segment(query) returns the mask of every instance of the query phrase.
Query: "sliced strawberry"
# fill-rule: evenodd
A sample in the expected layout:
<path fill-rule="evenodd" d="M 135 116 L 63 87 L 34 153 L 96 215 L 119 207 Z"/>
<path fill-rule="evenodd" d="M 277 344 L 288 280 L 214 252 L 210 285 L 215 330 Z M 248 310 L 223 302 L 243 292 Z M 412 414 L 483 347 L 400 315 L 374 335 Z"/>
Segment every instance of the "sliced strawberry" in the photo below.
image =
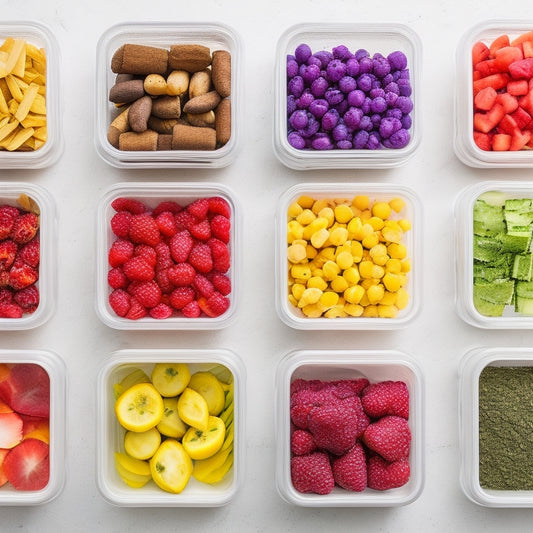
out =
<path fill-rule="evenodd" d="M 511 144 L 512 136 L 508 134 L 500 133 L 502 134 L 495 134 L 492 139 L 492 149 L 495 151 L 509 151 Z"/>
<path fill-rule="evenodd" d="M 21 442 L 23 434 L 23 422 L 20 416 L 14 412 L 9 413 L 0 413 L 0 448 L 5 449 L 11 449 Z"/>
<path fill-rule="evenodd" d="M 5 457 L 6 457 L 10 450 L 8 449 L 0 449 L 0 486 L 2 486 L 8 482 L 7 476 L 5 474 L 3 470 L 3 464 Z"/>
<path fill-rule="evenodd" d="M 8 480 L 16 490 L 32 491 L 41 490 L 48 484 L 49 478 L 49 445 L 38 439 L 30 438 L 23 441 L 9 452 L 6 456 L 2 466 L 5 474 Z"/>

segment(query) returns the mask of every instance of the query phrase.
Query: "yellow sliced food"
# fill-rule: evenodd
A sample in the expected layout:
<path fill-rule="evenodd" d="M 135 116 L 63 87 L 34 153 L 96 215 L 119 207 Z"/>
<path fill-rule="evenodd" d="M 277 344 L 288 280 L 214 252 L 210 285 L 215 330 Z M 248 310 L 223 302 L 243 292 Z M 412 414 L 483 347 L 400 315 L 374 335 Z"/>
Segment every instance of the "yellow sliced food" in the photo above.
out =
<path fill-rule="evenodd" d="M 202 430 L 195 428 L 189 428 L 183 437 L 182 442 L 184 448 L 191 458 L 197 460 L 207 459 L 219 451 L 224 442 L 225 434 L 225 426 L 223 421 L 219 418 L 214 416 L 210 416 L 208 422 L 207 430 Z"/>
<path fill-rule="evenodd" d="M 222 419 L 226 426 L 229 426 L 233 421 L 234 417 L 234 413 L 233 402 L 220 414 L 220 418 Z"/>
<path fill-rule="evenodd" d="M 141 432 L 156 426 L 161 420 L 164 410 L 164 405 L 161 396 L 152 384 L 148 383 L 140 383 L 129 388 L 118 398 L 115 404 L 115 410 L 118 421 L 126 430 Z"/>
<path fill-rule="evenodd" d="M 150 469 L 149 464 L 145 461 L 134 459 L 125 453 L 117 452 L 115 454 L 115 460 L 116 464 L 119 464 L 127 471 L 140 476 L 150 476 Z"/>
<path fill-rule="evenodd" d="M 124 437 L 124 447 L 127 454 L 133 458 L 141 460 L 145 460 L 149 459 L 154 455 L 161 443 L 161 434 L 156 428 L 152 428 L 144 432 L 137 432 L 127 431 Z"/>
<path fill-rule="evenodd" d="M 212 456 L 207 459 L 195 461 L 192 475 L 199 481 L 203 482 L 212 472 L 220 468 L 225 462 L 231 452 L 231 448 L 219 451 Z"/>
<path fill-rule="evenodd" d="M 11 151 L 16 150 L 30 138 L 32 137 L 34 132 L 33 128 L 28 128 L 26 129 L 19 129 L 13 139 L 6 145 L 6 150 Z"/>
<path fill-rule="evenodd" d="M 160 488 L 168 492 L 175 493 L 180 493 L 186 486 L 191 476 L 193 469 L 193 464 L 191 459 L 180 442 L 174 439 L 167 439 L 161 445 L 149 462 L 153 480 Z"/>
<path fill-rule="evenodd" d="M 232 423 L 228 426 L 226 426 L 226 434 L 223 445 L 222 444 L 221 450 L 229 449 L 233 449 L 234 435 L 234 424 Z"/>
<path fill-rule="evenodd" d="M 233 464 L 233 453 L 230 453 L 227 458 L 223 465 L 219 468 L 211 472 L 204 480 L 205 483 L 214 484 L 222 481 L 231 468 Z"/>
<path fill-rule="evenodd" d="M 117 472 L 124 482 L 131 486 L 138 488 L 145 485 L 151 479 L 151 475 L 142 475 L 136 474 L 125 469 L 121 464 L 117 462 L 116 465 Z"/>
<path fill-rule="evenodd" d="M 188 387 L 196 391 L 203 396 L 206 401 L 208 406 L 209 414 L 214 416 L 219 415 L 224 407 L 225 401 L 225 396 L 223 388 L 217 378 L 211 372 L 197 372 L 191 376 Z"/>
<path fill-rule="evenodd" d="M 152 382 L 155 388 L 159 391 L 162 396 L 169 397 L 178 396 L 188 385 L 191 375 L 187 364 L 183 363 L 159 363 L 154 366 L 151 377 Z"/>
<path fill-rule="evenodd" d="M 21 123 L 27 115 L 38 93 L 39 86 L 36 84 L 30 84 L 24 93 L 24 97 L 20 103 L 16 113 L 15 114 L 15 118 Z"/>
<path fill-rule="evenodd" d="M 156 427 L 160 433 L 168 437 L 179 439 L 181 439 L 186 432 L 189 426 L 182 421 L 179 415 L 177 403 L 178 403 L 178 398 L 163 398 L 164 408 L 163 416 L 160 422 Z"/>
<path fill-rule="evenodd" d="M 207 430 L 209 419 L 209 413 L 206 400 L 197 392 L 187 387 L 180 396 L 178 400 L 178 412 L 181 419 L 188 425 L 201 430 Z"/>

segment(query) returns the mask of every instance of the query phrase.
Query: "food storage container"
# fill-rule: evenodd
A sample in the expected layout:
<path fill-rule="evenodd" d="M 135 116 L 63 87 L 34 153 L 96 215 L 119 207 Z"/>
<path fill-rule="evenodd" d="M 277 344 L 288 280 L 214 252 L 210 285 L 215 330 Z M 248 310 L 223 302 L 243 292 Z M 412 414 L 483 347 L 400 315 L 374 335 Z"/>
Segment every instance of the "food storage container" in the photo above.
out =
<path fill-rule="evenodd" d="M 21 407 L 19 402 L 11 405 L 15 412 L 21 408 L 19 415 L 23 420 L 23 439 L 33 438 L 48 444 L 49 478 L 45 486 L 37 490 L 17 490 L 9 480 L 0 489 L 0 506 L 28 506 L 48 503 L 59 495 L 63 489 L 67 469 L 66 440 L 66 367 L 62 358 L 56 353 L 44 350 L 22 349 L 11 350 L 3 349 L 0 353 L 0 360 L 3 375 L 2 383 L 8 380 L 12 386 L 18 390 L 18 394 L 24 394 L 24 385 L 30 386 L 33 397 L 42 397 L 43 391 L 39 386 L 39 380 L 44 371 L 49 379 L 49 418 L 44 416 L 39 408 L 38 418 L 27 413 L 36 413 L 34 404 L 24 401 L 25 407 Z M 15 377 L 8 372 L 16 365 L 36 365 L 40 368 L 38 374 L 19 374 Z M 44 395 L 48 392 L 45 384 Z M 18 445 L 10 449 L 10 454 Z M 46 453 L 39 449 L 39 453 Z M 6 391 L 2 385 L 1 390 Z"/>
<path fill-rule="evenodd" d="M 473 91 L 474 77 L 501 76 L 500 68 L 492 69 L 495 59 L 496 49 L 513 44 L 515 40 L 533 30 L 533 21 L 508 19 L 485 20 L 468 29 L 459 41 L 456 53 L 455 118 L 454 147 L 457 157 L 468 166 L 482 168 L 527 167 L 533 165 L 533 152 L 529 149 L 507 149 L 500 144 L 500 150 L 491 149 L 492 144 L 480 138 L 477 143 L 474 137 L 474 111 L 479 112 L 480 116 L 492 113 L 489 107 L 491 102 L 482 105 L 483 109 L 474 109 L 474 96 L 485 84 L 479 80 L 477 89 Z M 506 81 L 514 81 L 504 67 L 503 80 L 500 87 L 497 83 L 497 92 L 504 93 L 513 92 L 518 104 L 505 102 L 505 111 L 499 119 L 506 115 L 510 115 L 512 120 L 505 116 L 505 121 L 490 131 L 490 123 L 486 126 L 481 125 L 482 118 L 476 129 L 483 132 L 514 134 L 515 125 L 524 132 L 531 131 L 530 125 L 523 123 L 523 117 L 531 115 L 533 109 L 521 98 L 531 98 L 530 87 L 525 90 L 510 89 L 505 85 Z M 483 46 L 493 49 L 489 56 L 485 57 L 488 52 L 481 56 L 489 61 L 485 64 L 487 71 L 479 67 L 474 70 L 484 72 L 474 76 L 473 59 L 474 46 Z M 523 114 L 523 109 L 527 109 L 527 115 Z M 493 115 L 496 122 L 497 112 Z M 502 41 L 507 35 L 507 42 Z M 504 103 L 500 100 L 494 103 Z M 474 56 L 479 59 L 478 54 Z"/>
<path fill-rule="evenodd" d="M 460 480 L 462 490 L 469 499 L 480 505 L 490 507 L 533 507 L 533 492 L 531 482 L 525 486 L 532 472 L 520 457 L 521 450 L 529 448 L 529 433 L 524 440 L 523 429 L 531 422 L 527 420 L 531 398 L 531 381 L 529 374 L 533 365 L 533 351 L 529 348 L 505 347 L 478 347 L 464 354 L 459 370 L 459 424 L 461 457 Z M 497 469 L 507 473 L 507 485 L 502 485 L 501 477 L 495 474 Z M 519 422 L 512 422 L 513 412 L 518 414 Z M 490 390 L 496 390 L 498 395 L 496 400 Z M 509 468 L 510 464 L 516 464 L 517 468 Z M 514 424 L 514 431 L 508 428 Z M 510 400 L 514 405 L 510 409 Z"/>
<path fill-rule="evenodd" d="M 115 24 L 104 32 L 97 43 L 96 64 L 95 141 L 98 154 L 110 165 L 120 168 L 190 168 L 194 167 L 217 168 L 229 165 L 236 155 L 242 134 L 240 123 L 242 112 L 243 98 L 241 84 L 241 64 L 242 46 L 240 38 L 233 28 L 221 23 L 201 22 L 162 22 Z M 213 51 L 224 50 L 231 53 L 231 135 L 227 142 L 215 149 L 201 149 L 193 146 L 182 149 L 170 149 L 166 146 L 154 151 L 148 150 L 120 150 L 108 141 L 108 131 L 111 123 L 121 111 L 109 100 L 109 93 L 115 82 L 116 74 L 111 71 L 111 60 L 116 51 L 124 44 L 145 45 L 169 50 L 171 45 L 184 44 L 199 44 Z M 182 98 L 182 107 L 186 98 Z"/>
<path fill-rule="evenodd" d="M 533 198 L 533 184 L 529 182 L 516 182 L 492 181 L 479 183 L 464 189 L 457 198 L 455 207 L 456 237 L 456 307 L 461 318 L 472 325 L 485 329 L 506 328 L 524 329 L 532 326 L 533 316 L 527 304 L 531 276 L 529 271 L 531 224 L 529 220 L 529 205 Z"/>
<path fill-rule="evenodd" d="M 29 300 L 25 297 L 18 302 L 24 302 L 23 308 L 24 312 L 20 318 L 0 318 L 0 330 L 25 330 L 39 326 L 49 319 L 55 307 L 56 297 L 57 271 L 57 214 L 54 200 L 44 188 L 33 184 L 18 182 L 5 182 L 0 185 L 0 205 L 17 207 L 23 211 L 34 211 L 39 217 L 39 227 L 34 238 L 26 244 L 17 245 L 17 252 L 9 270 L 12 274 L 5 292 L 11 292 L 10 300 L 15 294 L 15 301 L 20 299 L 13 287 L 23 290 L 27 286 L 34 285 L 38 291 L 37 300 L 34 294 Z M 34 254 L 27 256 L 24 250 L 28 245 L 33 247 L 38 242 L 39 254 L 36 258 Z M 28 275 L 36 276 L 35 271 L 39 277 L 34 283 L 28 285 Z M 22 269 L 18 264 L 17 258 L 25 257 Z M 12 243 L 11 237 L 7 237 L 0 242 L 7 243 Z M 33 307 L 36 302 L 38 307 Z"/>
<path fill-rule="evenodd" d="M 144 350 L 121 350 L 113 353 L 101 368 L 98 375 L 96 392 L 97 404 L 96 436 L 97 440 L 97 483 L 102 496 L 110 503 L 120 506 L 145 507 L 213 507 L 227 504 L 235 495 L 243 483 L 245 458 L 244 414 L 245 382 L 245 367 L 239 356 L 229 350 L 219 349 L 201 349 Z M 125 430 L 119 423 L 115 414 L 115 385 L 134 370 L 141 369 L 150 377 L 155 363 L 186 363 L 191 374 L 200 371 L 209 371 L 214 373 L 218 379 L 227 383 L 233 382 L 234 406 L 234 418 L 233 465 L 221 481 L 211 484 L 199 481 L 192 476 L 181 493 L 171 493 L 160 489 L 152 479 L 141 488 L 134 488 L 126 484 L 118 474 L 115 464 L 115 452 L 124 452 L 124 440 Z"/>
<path fill-rule="evenodd" d="M 101 320 L 110 327 L 123 330 L 140 329 L 168 330 L 177 329 L 218 329 L 228 326 L 236 316 L 239 285 L 241 216 L 235 196 L 227 187 L 212 183 L 139 183 L 132 184 L 119 183 L 114 185 L 104 192 L 98 204 L 97 215 L 96 286 L 96 311 Z M 117 236 L 112 231 L 110 222 L 116 212 L 111 204 L 118 198 L 128 198 L 142 202 L 149 212 L 163 202 L 168 201 L 177 203 L 183 209 L 196 200 L 215 197 L 220 198 L 227 207 L 231 226 L 229 230 L 229 242 L 223 246 L 229 254 L 229 270 L 224 271 L 224 276 L 231 287 L 221 288 L 216 292 L 224 292 L 223 300 L 229 299 L 229 306 L 222 314 L 206 315 L 203 311 L 199 317 L 188 317 L 176 310 L 169 318 L 154 318 L 148 314 L 142 318 L 132 319 L 119 315 L 110 307 L 109 296 L 113 290 L 108 281 L 108 272 L 112 269 L 109 264 L 108 255 L 113 242 L 117 240 Z M 165 288 L 163 281 L 156 275 L 156 281 L 167 299 L 175 287 Z M 167 266 L 177 264 L 171 258 Z M 195 300 L 204 293 L 195 292 Z M 195 238 L 195 242 L 210 242 L 201 240 Z M 184 227 L 180 224 L 179 231 L 183 231 Z M 205 275 L 211 276 L 214 270 Z"/>
<path fill-rule="evenodd" d="M 278 433 L 276 453 L 276 482 L 278 491 L 283 499 L 292 504 L 309 507 L 382 507 L 406 505 L 414 501 L 421 493 L 424 483 L 424 379 L 418 364 L 407 354 L 393 350 L 298 350 L 285 355 L 278 364 L 275 375 L 275 422 Z M 324 381 L 347 380 L 354 380 L 365 377 L 371 384 L 388 380 L 404 382 L 407 386 L 409 397 L 409 426 L 411 433 L 411 440 L 409 458 L 410 476 L 407 482 L 402 486 L 386 490 L 375 490 L 367 488 L 360 492 L 346 490 L 336 485 L 330 493 L 323 495 L 299 492 L 294 488 L 291 478 L 291 425 L 290 406 L 291 384 L 298 380 L 320 380 Z"/>
<path fill-rule="evenodd" d="M 281 320 L 289 326 L 298 329 L 334 330 L 351 329 L 393 329 L 402 327 L 411 322 L 419 311 L 421 298 L 421 204 L 416 194 L 406 187 L 389 184 L 302 183 L 290 188 L 280 197 L 276 219 L 276 307 Z M 342 225 L 347 226 L 348 231 L 342 230 L 339 239 L 316 242 L 311 234 L 314 223 L 320 225 L 319 219 L 330 216 L 335 206 L 340 203 L 353 206 L 346 216 L 341 214 Z M 322 290 L 328 301 L 320 300 L 323 310 L 322 314 L 315 313 L 316 307 L 308 309 L 302 306 L 301 291 L 309 288 Z M 381 222 L 394 230 L 391 237 L 396 243 L 387 240 L 378 226 L 379 220 L 369 209 L 375 206 L 384 218 Z M 305 247 L 305 257 L 298 263 L 289 261 L 293 239 Z M 337 254 L 343 250 L 342 246 L 350 246 L 349 265 L 337 260 Z M 339 219 L 330 218 L 327 230 L 320 228 L 320 232 L 333 235 Z M 307 207 L 301 219 L 293 210 L 299 198 Z M 384 255 L 370 261 L 370 255 L 382 248 Z M 366 198 L 370 204 L 358 206 L 359 197 Z M 332 291 L 338 294 L 340 300 L 329 301 Z M 325 204 L 329 209 L 330 215 L 318 212 Z M 303 267 L 306 272 L 294 273 L 295 264 L 298 270 Z M 369 240 L 363 240 L 368 231 L 373 234 Z M 378 285 L 377 289 L 367 290 L 370 285 Z M 347 295 L 353 291 L 353 286 L 358 286 L 354 295 Z M 398 211 L 387 207 L 389 201 Z M 379 210 L 387 203 L 385 214 Z M 380 245 L 370 253 L 370 248 L 376 244 Z M 380 263 L 374 272 L 374 262 Z M 380 308 L 376 307 L 379 302 L 385 304 Z M 323 268 L 327 261 L 328 273 Z M 371 300 L 364 301 L 369 293 Z M 390 256 L 394 261 L 386 263 Z M 351 305 L 343 308 L 343 302 Z M 311 217 L 318 220 L 311 223 Z M 366 267 L 372 268 L 369 274 Z M 317 276 L 325 281 L 316 280 Z M 298 211 L 304 208 L 296 206 Z"/>
<path fill-rule="evenodd" d="M 408 26 L 394 23 L 324 23 L 299 23 L 287 29 L 281 36 L 277 44 L 275 74 L 274 151 L 281 162 L 291 168 L 301 170 L 323 168 L 387 168 L 401 165 L 414 155 L 421 138 L 420 104 L 421 42 L 416 33 Z M 409 118 L 405 118 L 401 127 L 409 131 L 402 143 L 394 142 L 394 148 L 384 146 L 375 135 L 366 143 L 361 134 L 355 144 L 337 143 L 351 138 L 332 130 L 332 125 L 324 125 L 324 113 L 311 113 L 320 119 L 321 125 L 316 135 L 323 136 L 324 132 L 332 131 L 333 142 L 325 149 L 311 149 L 299 139 L 291 144 L 288 137 L 291 130 L 301 128 L 302 137 L 311 142 L 316 129 L 314 120 L 307 120 L 305 124 L 289 124 L 288 109 L 292 110 L 293 104 L 288 97 L 288 84 L 294 82 L 288 77 L 294 74 L 287 71 L 287 56 L 292 55 L 301 44 L 308 44 L 313 54 L 331 52 L 336 48 L 345 47 L 358 59 L 365 49 L 371 58 L 379 54 L 386 57 L 393 52 L 400 51 L 403 55 L 403 62 L 393 64 L 392 72 L 387 73 L 379 71 L 381 78 L 369 78 L 361 81 L 361 77 L 374 69 L 373 65 L 346 67 L 348 80 L 332 81 L 329 85 L 333 91 L 343 90 L 343 94 L 323 94 L 323 90 L 311 87 L 315 77 L 308 73 L 303 76 L 306 80 L 305 89 L 312 89 L 318 102 L 326 99 L 332 109 L 336 109 L 355 135 L 360 131 L 379 131 L 382 117 L 394 117 L 399 120 L 403 117 L 395 115 L 401 107 Z M 384 94 L 390 92 L 412 99 L 409 105 L 413 109 L 404 109 L 395 98 Z M 390 139 L 391 133 L 383 121 L 382 138 Z M 370 125 L 359 121 L 363 114 L 375 121 Z M 335 58 L 348 64 L 348 54 L 340 55 L 336 53 Z M 374 102 L 370 111 L 370 101 L 378 97 L 386 97 L 386 106 L 381 100 Z M 402 83 L 407 84 L 399 91 L 397 83 L 403 68 Z M 355 114 L 350 123 L 345 114 L 349 109 Z M 309 109 L 303 102 L 294 102 L 298 108 Z M 377 88 L 383 89 L 383 94 L 371 91 Z M 358 101 L 357 90 L 363 93 Z M 399 129 L 394 125 L 395 136 Z"/>

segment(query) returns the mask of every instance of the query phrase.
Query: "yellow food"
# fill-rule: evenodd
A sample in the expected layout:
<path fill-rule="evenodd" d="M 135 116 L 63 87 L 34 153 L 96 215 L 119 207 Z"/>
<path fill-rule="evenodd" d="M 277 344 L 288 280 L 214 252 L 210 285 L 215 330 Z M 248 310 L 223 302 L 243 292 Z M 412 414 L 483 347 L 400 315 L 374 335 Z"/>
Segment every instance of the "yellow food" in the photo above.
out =
<path fill-rule="evenodd" d="M 199 460 L 206 459 L 210 457 L 220 450 L 224 442 L 225 434 L 225 423 L 218 417 L 214 416 L 210 416 L 208 422 L 208 426 L 206 430 L 200 430 L 196 428 L 189 428 L 183 437 L 182 442 L 184 449 L 192 459 Z"/>
<path fill-rule="evenodd" d="M 134 459 L 145 460 L 151 458 L 157 450 L 161 442 L 161 434 L 156 428 L 152 428 L 144 432 L 139 432 L 127 431 L 124 437 L 124 446 L 126 453 Z"/>
<path fill-rule="evenodd" d="M 155 365 L 151 375 L 151 380 L 153 385 L 162 396 L 171 397 L 179 395 L 186 387 L 190 379 L 190 372 L 186 363 L 159 363 Z"/>
<path fill-rule="evenodd" d="M 179 415 L 177 403 L 178 403 L 178 398 L 163 398 L 164 408 L 164 412 L 161 420 L 156 427 L 160 433 L 166 436 L 179 439 L 184 435 L 188 428 L 188 426 L 181 419 Z"/>
<path fill-rule="evenodd" d="M 209 410 L 207 402 L 201 394 L 190 388 L 186 388 L 180 396 L 177 403 L 179 416 L 185 423 L 197 429 L 206 430 L 208 426 L 209 418 Z"/>
<path fill-rule="evenodd" d="M 167 439 L 161 445 L 149 462 L 152 478 L 157 485 L 162 489 L 168 492 L 175 493 L 180 493 L 186 486 L 191 476 L 193 469 L 193 464 L 191 459 L 180 442 L 174 439 Z"/>
<path fill-rule="evenodd" d="M 131 387 L 123 393 L 117 400 L 115 404 L 115 410 L 117 418 L 121 425 L 126 429 L 132 431 L 143 432 L 154 427 L 160 422 L 164 412 L 164 405 L 160 393 L 149 383 L 141 383 Z"/>
<path fill-rule="evenodd" d="M 219 415 L 224 407 L 225 399 L 224 391 L 221 384 L 213 374 L 209 372 L 197 372 L 192 375 L 188 385 L 188 387 L 194 390 L 204 397 L 207 403 L 209 414 L 214 416 Z"/>

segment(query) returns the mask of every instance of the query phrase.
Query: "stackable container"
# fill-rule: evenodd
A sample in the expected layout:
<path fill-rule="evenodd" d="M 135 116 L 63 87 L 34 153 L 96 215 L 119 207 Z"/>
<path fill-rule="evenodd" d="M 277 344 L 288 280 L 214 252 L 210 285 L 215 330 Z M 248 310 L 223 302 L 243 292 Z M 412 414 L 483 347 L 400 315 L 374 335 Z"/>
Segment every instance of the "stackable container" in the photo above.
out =
<path fill-rule="evenodd" d="M 66 445 L 66 400 L 67 388 L 66 367 L 62 358 L 54 352 L 42 350 L 0 350 L 0 363 L 9 365 L 14 364 L 36 364 L 46 371 L 50 380 L 49 448 L 49 482 L 43 489 L 35 491 L 24 491 L 16 490 L 9 482 L 0 487 L 0 506 L 30 506 L 48 503 L 58 496 L 63 490 L 67 468 Z"/>
<path fill-rule="evenodd" d="M 387 168 L 399 166 L 413 156 L 420 142 L 421 136 L 421 107 L 420 90 L 422 45 L 418 36 L 410 27 L 395 23 L 304 23 L 291 26 L 281 35 L 276 48 L 274 131 L 273 141 L 275 153 L 280 161 L 288 167 L 299 170 L 326 168 Z M 372 57 L 376 52 L 385 56 L 396 50 L 402 51 L 407 57 L 412 91 L 411 97 L 414 106 L 411 112 L 412 124 L 410 129 L 411 139 L 405 147 L 400 149 L 391 149 L 383 148 L 376 150 L 355 149 L 311 150 L 294 148 L 287 141 L 287 55 L 293 55 L 295 50 L 301 44 L 308 44 L 314 53 L 322 50 L 331 52 L 332 48 L 345 44 L 353 54 L 360 49 L 366 49 Z"/>
<path fill-rule="evenodd" d="M 421 235 L 422 231 L 422 206 L 416 194 L 406 187 L 392 184 L 384 184 L 362 183 L 358 184 L 324 183 L 302 183 L 289 188 L 280 198 L 275 221 L 276 227 L 275 259 L 276 263 L 276 308 L 279 316 L 284 323 L 295 329 L 313 330 L 348 330 L 397 329 L 405 326 L 413 320 L 419 311 L 421 303 L 422 275 Z M 352 199 L 358 195 L 367 195 L 371 201 L 389 201 L 396 197 L 405 201 L 405 206 L 399 214 L 392 212 L 390 219 L 408 219 L 412 226 L 410 230 L 404 233 L 402 242 L 406 247 L 412 268 L 407 274 L 408 280 L 405 287 L 409 295 L 409 303 L 404 309 L 400 310 L 395 318 L 348 317 L 326 318 L 322 317 L 316 318 L 308 317 L 288 300 L 288 295 L 287 220 L 289 206 L 301 196 L 308 196 L 314 199 Z"/>
<path fill-rule="evenodd" d="M 99 202 L 97 210 L 96 291 L 96 311 L 101 320 L 107 325 L 115 329 L 134 330 L 161 330 L 184 329 L 196 330 L 207 329 L 218 329 L 228 326 L 236 316 L 239 287 L 241 214 L 234 195 L 227 187 L 213 183 L 140 183 L 117 183 L 104 192 Z M 163 201 L 175 201 L 183 207 L 198 199 L 212 196 L 220 196 L 228 202 L 231 210 L 231 231 L 228 246 L 231 256 L 231 266 L 226 274 L 231 280 L 230 306 L 225 313 L 217 317 L 202 316 L 198 318 L 187 318 L 183 316 L 177 316 L 164 319 L 155 319 L 148 316 L 137 320 L 132 320 L 120 317 L 110 307 L 108 299 L 112 290 L 107 281 L 107 277 L 109 269 L 108 252 L 116 237 L 111 230 L 110 221 L 116 211 L 110 206 L 116 198 L 123 197 L 133 198 L 142 202 L 151 210 Z"/>
<path fill-rule="evenodd" d="M 533 165 L 533 150 L 507 151 L 488 151 L 480 149 L 474 141 L 473 134 L 474 103 L 473 82 L 472 49 L 475 43 L 480 41 L 489 46 L 498 37 L 504 34 L 508 35 L 511 41 L 520 35 L 533 30 L 533 20 L 494 19 L 481 22 L 468 29 L 459 41 L 456 53 L 455 117 L 454 147 L 457 157 L 468 166 L 483 168 L 528 167 Z"/>
<path fill-rule="evenodd" d="M 424 378 L 420 369 L 415 361 L 405 353 L 393 350 L 297 350 L 285 355 L 278 364 L 275 375 L 275 426 L 278 432 L 276 451 L 276 483 L 278 492 L 283 499 L 295 505 L 307 507 L 385 507 L 406 505 L 417 499 L 423 489 L 424 481 L 424 410 Z M 364 377 L 372 383 L 389 380 L 400 380 L 406 383 L 409 393 L 409 425 L 412 437 L 409 459 L 410 469 L 410 479 L 404 486 L 393 489 L 378 491 L 368 488 L 361 492 L 349 491 L 336 486 L 331 493 L 324 495 L 297 492 L 291 481 L 290 448 L 291 422 L 290 417 L 290 384 L 297 379 L 331 381 L 345 379 L 356 379 Z"/>
<path fill-rule="evenodd" d="M 101 368 L 98 375 L 96 391 L 97 404 L 96 415 L 97 483 L 101 494 L 109 502 L 118 506 L 143 507 L 215 507 L 224 505 L 230 502 L 242 485 L 244 478 L 245 452 L 244 415 L 246 370 L 242 361 L 234 352 L 221 349 L 187 349 L 167 350 L 155 349 L 153 350 L 123 350 L 114 352 Z M 191 374 L 197 371 L 208 371 L 217 365 L 221 365 L 232 374 L 234 386 L 234 460 L 232 468 L 220 482 L 212 485 L 200 482 L 192 476 L 182 492 L 178 494 L 169 493 L 159 488 L 152 480 L 141 488 L 132 488 L 121 479 L 116 469 L 114 454 L 118 452 L 124 452 L 124 438 L 125 430 L 120 425 L 116 417 L 114 408 L 115 400 L 113 386 L 135 369 L 141 369 L 150 375 L 155 364 L 164 362 L 188 363 Z"/>
<path fill-rule="evenodd" d="M 97 151 L 104 161 L 117 168 L 191 168 L 195 167 L 216 168 L 227 166 L 233 161 L 241 141 L 242 132 L 240 124 L 242 112 L 243 100 L 241 81 L 242 44 L 239 35 L 230 27 L 220 23 L 182 22 L 163 21 L 146 23 L 127 23 L 114 25 L 104 32 L 97 43 L 96 60 L 96 99 L 95 122 L 95 141 Z M 108 99 L 109 91 L 115 82 L 116 75 L 111 70 L 111 60 L 116 50 L 126 43 L 139 44 L 169 49 L 172 44 L 201 44 L 213 50 L 225 50 L 231 53 L 231 137 L 228 143 L 215 150 L 121 151 L 110 144 L 107 138 L 109 126 L 118 113 L 114 105 Z"/>
<path fill-rule="evenodd" d="M 0 26 L 0 43 L 4 42 L 6 38 L 11 37 L 17 39 L 23 39 L 40 49 L 44 49 L 46 56 L 46 96 L 47 140 L 41 147 L 34 151 L 0 151 L 0 169 L 34 169 L 47 167 L 53 164 L 59 157 L 63 149 L 63 138 L 61 114 L 60 65 L 61 61 L 59 47 L 56 39 L 50 28 L 41 22 L 31 21 L 1 21 Z"/>

